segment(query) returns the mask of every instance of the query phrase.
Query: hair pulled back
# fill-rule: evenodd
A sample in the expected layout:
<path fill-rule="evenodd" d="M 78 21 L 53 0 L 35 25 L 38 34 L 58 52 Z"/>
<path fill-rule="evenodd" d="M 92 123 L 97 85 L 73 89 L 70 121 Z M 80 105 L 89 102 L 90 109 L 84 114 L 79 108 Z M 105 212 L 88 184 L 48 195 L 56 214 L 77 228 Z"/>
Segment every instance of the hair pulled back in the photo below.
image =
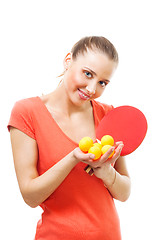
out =
<path fill-rule="evenodd" d="M 73 60 L 75 60 L 76 59 L 78 55 L 86 53 L 88 50 L 97 51 L 97 50 L 105 54 L 112 60 L 117 63 L 118 63 L 118 54 L 116 49 L 112 43 L 107 39 L 105 37 L 99 36 L 88 36 L 90 37 L 85 37 L 81 39 L 72 47 L 71 51 Z"/>

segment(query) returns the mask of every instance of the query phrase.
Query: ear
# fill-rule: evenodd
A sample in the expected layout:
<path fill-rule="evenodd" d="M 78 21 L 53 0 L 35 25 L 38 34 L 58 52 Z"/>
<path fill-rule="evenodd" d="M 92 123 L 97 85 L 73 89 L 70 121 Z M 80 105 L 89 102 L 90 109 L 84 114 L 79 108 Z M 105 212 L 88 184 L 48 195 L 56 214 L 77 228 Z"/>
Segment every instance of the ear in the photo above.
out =
<path fill-rule="evenodd" d="M 68 69 L 71 63 L 72 59 L 72 54 L 70 53 L 68 53 L 64 59 L 63 63 L 65 70 L 69 70 Z"/>

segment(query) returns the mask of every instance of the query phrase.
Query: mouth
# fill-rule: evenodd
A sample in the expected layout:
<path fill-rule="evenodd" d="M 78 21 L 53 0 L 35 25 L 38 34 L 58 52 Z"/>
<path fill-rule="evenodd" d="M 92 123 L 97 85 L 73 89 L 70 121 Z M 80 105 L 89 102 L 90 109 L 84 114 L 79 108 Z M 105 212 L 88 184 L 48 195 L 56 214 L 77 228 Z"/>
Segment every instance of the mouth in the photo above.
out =
<path fill-rule="evenodd" d="M 91 96 L 87 94 L 82 90 L 78 88 L 78 92 L 79 96 L 82 100 L 88 100 L 92 97 Z"/>

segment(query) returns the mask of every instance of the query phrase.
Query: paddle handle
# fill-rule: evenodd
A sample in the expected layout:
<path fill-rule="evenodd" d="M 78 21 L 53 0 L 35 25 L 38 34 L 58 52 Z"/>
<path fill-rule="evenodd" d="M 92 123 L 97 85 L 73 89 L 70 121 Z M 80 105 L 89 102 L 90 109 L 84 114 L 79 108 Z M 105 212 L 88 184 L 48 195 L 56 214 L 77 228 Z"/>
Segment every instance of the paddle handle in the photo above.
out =
<path fill-rule="evenodd" d="M 87 165 L 84 169 L 86 172 L 87 173 L 91 176 L 95 173 L 94 172 L 92 168 L 90 167 L 92 166 Z"/>

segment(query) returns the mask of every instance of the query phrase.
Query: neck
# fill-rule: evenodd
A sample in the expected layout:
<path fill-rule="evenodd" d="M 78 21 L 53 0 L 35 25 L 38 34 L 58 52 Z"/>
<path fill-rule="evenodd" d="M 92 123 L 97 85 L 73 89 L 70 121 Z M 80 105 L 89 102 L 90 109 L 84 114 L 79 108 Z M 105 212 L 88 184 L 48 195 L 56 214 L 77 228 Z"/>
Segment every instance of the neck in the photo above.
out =
<path fill-rule="evenodd" d="M 76 106 L 78 105 L 73 104 L 73 103 L 68 96 L 64 85 L 63 80 L 58 87 L 53 91 L 55 92 L 50 93 L 48 99 L 47 104 L 52 107 L 57 111 L 61 111 L 62 112 L 66 115 L 69 116 L 73 113 L 77 112 L 81 112 L 85 111 L 92 106 L 90 102 L 87 102 L 83 104 Z"/>

